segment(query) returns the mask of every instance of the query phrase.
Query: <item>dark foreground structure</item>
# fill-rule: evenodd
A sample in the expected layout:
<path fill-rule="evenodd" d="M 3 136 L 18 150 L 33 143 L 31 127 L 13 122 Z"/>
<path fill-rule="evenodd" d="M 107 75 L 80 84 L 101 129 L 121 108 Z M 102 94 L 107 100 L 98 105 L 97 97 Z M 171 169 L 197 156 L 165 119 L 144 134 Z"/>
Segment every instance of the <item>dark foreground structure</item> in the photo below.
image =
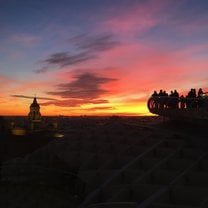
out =
<path fill-rule="evenodd" d="M 208 121 L 208 97 L 207 93 L 204 93 L 200 95 L 202 96 L 195 97 L 181 96 L 182 97 L 170 96 L 154 96 L 150 97 L 147 103 L 147 106 L 150 112 L 157 115 L 171 118 L 172 120 L 185 121 L 190 121 L 199 122 L 203 123 Z"/>
<path fill-rule="evenodd" d="M 189 133 L 185 131 L 181 131 L 168 126 L 164 126 L 160 117 L 124 117 L 100 118 L 81 117 L 77 118 L 60 118 L 61 126 L 64 137 L 54 139 L 41 147 L 24 155 L 3 162 L 1 168 L 0 199 L 0 207 L 40 207 L 98 208 L 136 208 L 140 207 L 153 208 L 197 208 L 208 207 L 208 145 L 206 133 L 202 131 Z"/>

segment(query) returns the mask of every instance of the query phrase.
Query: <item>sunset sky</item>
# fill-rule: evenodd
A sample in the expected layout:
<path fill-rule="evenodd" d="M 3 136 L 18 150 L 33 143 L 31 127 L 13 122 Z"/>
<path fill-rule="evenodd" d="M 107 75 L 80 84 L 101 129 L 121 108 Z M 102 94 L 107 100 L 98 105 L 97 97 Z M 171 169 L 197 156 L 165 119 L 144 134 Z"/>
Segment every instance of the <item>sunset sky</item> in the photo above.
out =
<path fill-rule="evenodd" d="M 146 105 L 147 100 L 154 90 L 165 89 L 168 93 L 176 88 L 180 94 L 185 94 L 192 88 L 201 88 L 208 92 L 208 0 L 202 0 L 0 0 L 0 87 L 1 91 L 0 98 L 0 115 L 27 115 L 32 98 L 36 95 L 41 106 L 41 115 L 149 115 Z"/>

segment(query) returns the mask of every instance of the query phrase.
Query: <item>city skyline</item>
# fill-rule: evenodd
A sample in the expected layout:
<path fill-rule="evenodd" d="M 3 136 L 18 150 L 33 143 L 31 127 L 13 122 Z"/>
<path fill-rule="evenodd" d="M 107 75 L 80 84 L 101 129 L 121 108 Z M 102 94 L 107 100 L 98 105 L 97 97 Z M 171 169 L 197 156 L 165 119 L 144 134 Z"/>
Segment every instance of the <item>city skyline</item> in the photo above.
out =
<path fill-rule="evenodd" d="M 208 50 L 208 29 L 207 25 L 208 17 L 207 11 L 208 7 L 208 2 L 204 0 L 184 0 L 180 1 L 166 0 L 115 0 L 111 1 L 85 0 L 36 1 L 28 0 L 1 0 L 0 17 L 0 59 L 1 65 L 0 69 L 1 105 L 0 115 L 27 115 L 29 106 L 36 95 L 41 108 L 42 115 L 119 115 L 150 115 L 147 108 L 147 100 L 155 90 L 163 89 L 169 93 L 172 90 L 177 89 L 179 93 L 185 95 L 192 88 L 201 89 L 208 91 L 207 83 L 208 79 L 208 64 L 207 60 Z"/>

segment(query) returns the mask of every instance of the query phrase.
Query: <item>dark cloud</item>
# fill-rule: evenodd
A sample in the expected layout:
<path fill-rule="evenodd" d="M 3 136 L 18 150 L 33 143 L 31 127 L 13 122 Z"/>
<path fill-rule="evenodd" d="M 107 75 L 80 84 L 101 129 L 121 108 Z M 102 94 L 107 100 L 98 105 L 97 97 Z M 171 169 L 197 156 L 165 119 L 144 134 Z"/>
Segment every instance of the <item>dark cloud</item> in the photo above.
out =
<path fill-rule="evenodd" d="M 65 98 L 65 100 L 43 103 L 43 105 L 48 105 L 53 104 L 58 106 L 67 107 L 73 107 L 80 106 L 84 104 L 101 104 L 108 103 L 108 101 L 104 99 L 100 99 L 100 98 L 103 94 L 108 93 L 108 90 L 102 88 L 102 85 L 113 81 L 116 81 L 116 79 L 98 76 L 95 75 L 90 73 L 85 73 L 74 76 L 74 81 L 57 85 L 57 90 L 52 92 L 46 92 L 50 95 L 61 96 L 59 97 Z"/>
<path fill-rule="evenodd" d="M 81 63 L 90 59 L 95 58 L 95 55 L 85 52 L 77 53 L 79 54 L 72 55 L 67 52 L 60 52 L 62 53 L 57 53 L 53 54 L 47 59 L 44 62 L 51 65 L 56 65 L 60 67 L 63 67 L 69 65 L 73 65 L 79 63 Z"/>
<path fill-rule="evenodd" d="M 42 67 L 42 68 L 34 70 L 35 73 L 44 73 L 48 71 L 48 68 L 46 67 Z"/>
<path fill-rule="evenodd" d="M 31 96 L 19 95 L 11 95 L 11 97 L 24 98 L 28 99 L 32 99 L 35 98 Z M 46 100 L 57 101 L 57 99 L 50 98 L 46 97 L 36 97 L 37 99 Z"/>
<path fill-rule="evenodd" d="M 91 51 L 92 52 L 99 52 L 111 49 L 121 44 L 120 43 L 120 42 L 115 40 L 113 35 L 107 34 L 103 35 L 99 35 L 91 36 L 84 34 L 73 37 L 73 38 L 70 39 L 70 42 L 75 45 L 78 49 L 83 50 Z"/>
<path fill-rule="evenodd" d="M 74 77 L 75 79 L 74 81 L 67 83 L 57 85 L 57 87 L 58 91 L 52 92 L 48 92 L 48 94 L 53 95 L 57 95 L 62 97 L 63 98 L 71 98 L 94 99 L 99 98 L 101 94 L 107 93 L 107 90 L 101 88 L 101 85 L 113 81 L 117 80 L 116 79 L 103 77 L 99 77 L 93 74 L 89 73 L 84 73 Z"/>
<path fill-rule="evenodd" d="M 93 59 L 97 58 L 100 52 L 108 50 L 120 45 L 120 42 L 116 41 L 113 36 L 108 34 L 106 35 L 98 35 L 92 36 L 84 34 L 85 35 L 79 35 L 69 39 L 70 46 L 74 47 L 76 52 L 72 52 L 74 53 L 68 51 L 51 54 L 49 57 L 42 61 L 42 63 L 46 65 L 44 66 L 39 69 L 34 70 L 35 73 L 44 73 L 48 71 L 49 67 L 51 68 L 58 67 L 59 69 L 64 67 L 66 66 L 79 64 L 87 61 Z"/>

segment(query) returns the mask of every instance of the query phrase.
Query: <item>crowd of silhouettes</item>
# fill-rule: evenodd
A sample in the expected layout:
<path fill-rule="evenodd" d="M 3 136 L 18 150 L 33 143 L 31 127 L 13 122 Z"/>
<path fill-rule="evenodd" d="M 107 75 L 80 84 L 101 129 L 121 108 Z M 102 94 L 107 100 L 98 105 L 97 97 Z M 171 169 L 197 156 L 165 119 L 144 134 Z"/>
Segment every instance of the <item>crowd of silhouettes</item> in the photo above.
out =
<path fill-rule="evenodd" d="M 158 93 L 155 90 L 152 95 L 152 96 L 154 100 L 154 108 L 161 108 L 159 109 L 168 108 L 174 109 L 177 108 L 183 109 L 188 108 L 198 108 L 203 107 L 204 103 L 204 93 L 202 89 L 203 88 L 199 88 L 198 93 L 196 93 L 196 89 L 192 89 L 188 92 L 187 96 L 182 96 L 184 95 L 179 96 L 179 92 L 178 94 L 177 90 L 171 91 L 169 95 L 165 90 L 163 90 L 161 89 Z"/>

